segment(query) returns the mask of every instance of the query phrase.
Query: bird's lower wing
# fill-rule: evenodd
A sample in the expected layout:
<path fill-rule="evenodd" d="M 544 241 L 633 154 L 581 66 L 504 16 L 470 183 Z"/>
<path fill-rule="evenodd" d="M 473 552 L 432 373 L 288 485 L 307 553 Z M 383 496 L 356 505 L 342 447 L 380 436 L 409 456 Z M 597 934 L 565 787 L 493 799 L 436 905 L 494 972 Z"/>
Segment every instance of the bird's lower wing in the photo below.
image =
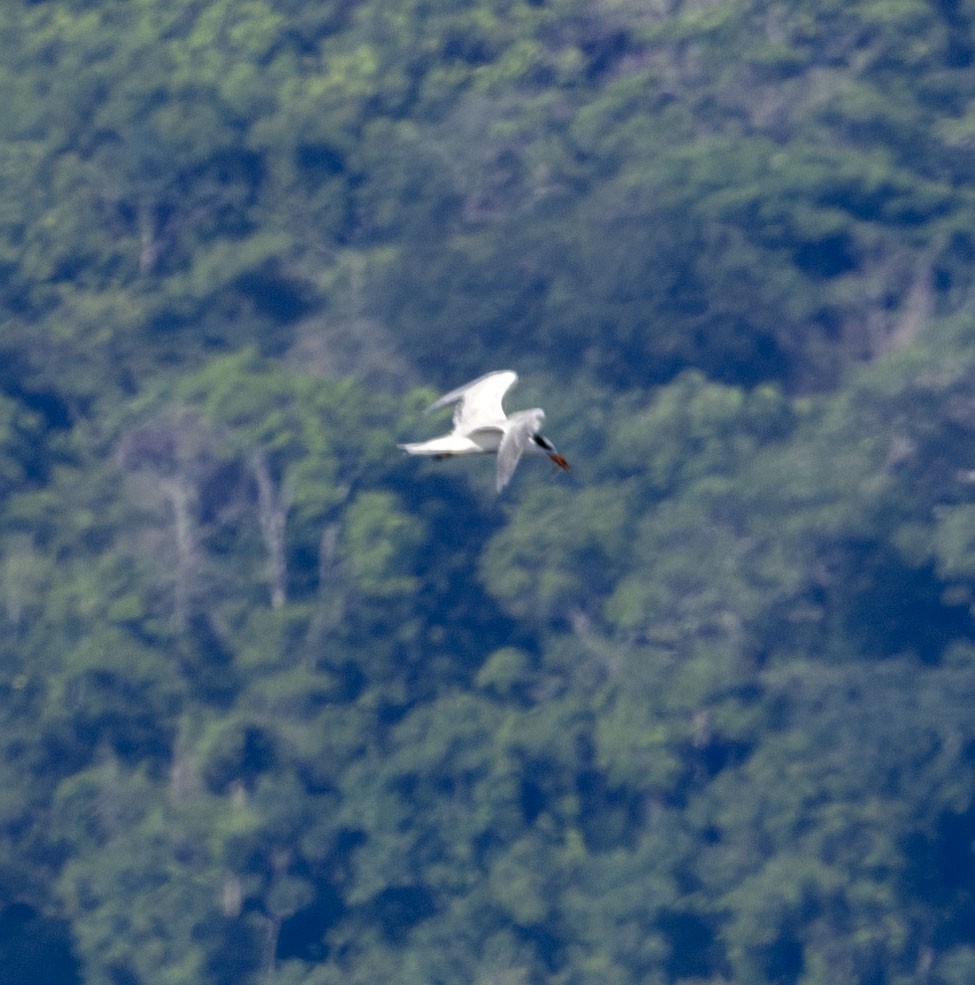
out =
<path fill-rule="evenodd" d="M 501 492 L 511 479 L 531 435 L 531 421 L 518 421 L 505 432 L 498 449 L 497 458 L 497 491 Z"/>

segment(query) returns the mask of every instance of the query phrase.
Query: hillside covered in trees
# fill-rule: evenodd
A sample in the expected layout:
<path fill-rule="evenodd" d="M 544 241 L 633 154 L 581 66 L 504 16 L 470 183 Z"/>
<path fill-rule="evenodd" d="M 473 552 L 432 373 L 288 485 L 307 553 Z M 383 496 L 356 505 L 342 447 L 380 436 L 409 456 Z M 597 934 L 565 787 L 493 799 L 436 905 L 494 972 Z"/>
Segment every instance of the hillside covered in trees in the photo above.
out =
<path fill-rule="evenodd" d="M 3 985 L 972 985 L 975 956 L 975 2 L 955 0 L 7 0 L 0 7 L 0 963 Z M 522 374 L 510 407 L 545 406 L 548 432 L 574 466 L 567 476 L 527 460 L 499 499 L 491 461 L 424 462 L 402 456 L 395 443 L 437 433 L 421 410 L 440 392 L 503 367 Z"/>

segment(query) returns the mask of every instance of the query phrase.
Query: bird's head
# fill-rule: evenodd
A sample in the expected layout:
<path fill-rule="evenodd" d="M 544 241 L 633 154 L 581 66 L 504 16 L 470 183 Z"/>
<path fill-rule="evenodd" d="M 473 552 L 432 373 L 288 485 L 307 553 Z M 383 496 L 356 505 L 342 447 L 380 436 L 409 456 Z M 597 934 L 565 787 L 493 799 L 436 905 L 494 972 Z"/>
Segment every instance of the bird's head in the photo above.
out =
<path fill-rule="evenodd" d="M 539 433 L 532 436 L 532 440 L 537 447 L 559 468 L 567 472 L 572 470 L 567 461 L 556 449 L 549 439 Z"/>

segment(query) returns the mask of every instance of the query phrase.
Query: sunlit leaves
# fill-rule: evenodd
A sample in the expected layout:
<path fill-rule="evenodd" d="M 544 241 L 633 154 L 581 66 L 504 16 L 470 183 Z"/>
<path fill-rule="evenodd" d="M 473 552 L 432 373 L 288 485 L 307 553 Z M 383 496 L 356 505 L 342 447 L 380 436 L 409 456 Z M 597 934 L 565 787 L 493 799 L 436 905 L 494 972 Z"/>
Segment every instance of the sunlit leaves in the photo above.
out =
<path fill-rule="evenodd" d="M 1 148 L 0 644 L 3 894 L 68 916 L 87 979 L 99 981 L 566 983 L 941 981 L 971 979 L 973 781 L 971 726 L 975 573 L 970 40 L 964 5 L 899 2 L 553 3 L 195 2 L 50 0 L 0 9 Z M 435 392 L 510 361 L 530 381 L 574 470 L 567 477 L 527 459 L 501 500 L 493 496 L 491 461 L 409 464 L 395 451 Z"/>
<path fill-rule="evenodd" d="M 412 554 L 422 541 L 423 531 L 418 526 L 415 517 L 411 517 L 398 508 L 395 498 L 388 494 L 374 492 L 361 494 L 352 501 L 345 513 L 341 544 L 341 554 L 345 568 L 354 585 L 366 595 L 378 598 L 390 598 L 404 595 L 416 587 L 416 579 L 410 574 Z"/>
<path fill-rule="evenodd" d="M 625 547 L 626 527 L 625 500 L 603 487 L 594 487 L 577 492 L 536 490 L 531 493 L 525 506 L 508 527 L 494 538 L 484 553 L 482 571 L 486 585 L 515 616 L 530 622 L 564 622 L 574 616 L 592 612 L 618 567 Z"/>
<path fill-rule="evenodd" d="M 975 507 L 966 504 L 953 507 L 944 507 L 938 517 L 934 543 L 938 561 L 939 573 L 946 579 L 962 578 L 969 581 L 975 574 Z"/>

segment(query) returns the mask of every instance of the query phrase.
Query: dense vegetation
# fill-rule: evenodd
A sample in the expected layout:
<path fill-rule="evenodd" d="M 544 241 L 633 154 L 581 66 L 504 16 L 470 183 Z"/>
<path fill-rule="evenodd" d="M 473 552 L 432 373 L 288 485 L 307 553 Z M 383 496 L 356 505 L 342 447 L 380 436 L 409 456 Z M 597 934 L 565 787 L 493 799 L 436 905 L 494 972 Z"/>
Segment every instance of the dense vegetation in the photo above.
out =
<path fill-rule="evenodd" d="M 0 8 L 0 471 L 0 977 L 5 983 L 371 985 L 379 982 L 532 985 L 971 985 L 975 972 L 975 5 L 967 0 L 168 0 L 7 0 Z M 550 434 L 575 467 L 566 477 L 527 461 L 499 501 L 490 462 L 422 463 L 399 455 L 395 442 L 434 433 L 420 411 L 438 391 L 509 365 L 524 377 L 512 403 L 547 407 Z"/>

